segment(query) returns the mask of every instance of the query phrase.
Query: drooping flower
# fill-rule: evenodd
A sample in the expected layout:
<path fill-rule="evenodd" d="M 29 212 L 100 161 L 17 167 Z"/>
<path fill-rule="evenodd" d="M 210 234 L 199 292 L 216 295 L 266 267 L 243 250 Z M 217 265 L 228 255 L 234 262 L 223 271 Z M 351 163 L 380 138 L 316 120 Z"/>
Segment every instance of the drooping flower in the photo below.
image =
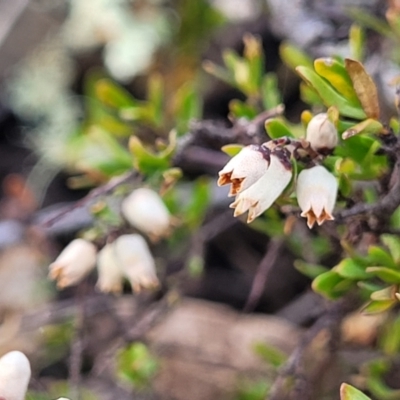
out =
<path fill-rule="evenodd" d="M 270 207 L 282 193 L 291 180 L 292 174 L 292 169 L 289 159 L 289 155 L 282 150 L 270 153 L 270 163 L 268 167 L 261 177 L 252 185 L 238 194 L 235 201 L 229 206 L 235 209 L 234 214 L 235 217 L 249 211 L 247 220 L 248 224 Z"/>
<path fill-rule="evenodd" d="M 0 398 L 3 398 L 7 400 L 24 400 L 31 375 L 31 370 L 29 361 L 23 353 L 19 351 L 11 351 L 0 358 Z"/>
<path fill-rule="evenodd" d="M 250 145 L 245 147 L 235 156 L 231 159 L 219 173 L 218 185 L 220 186 L 228 184 L 231 184 L 229 196 L 234 196 L 248 188 L 260 179 L 267 170 L 270 163 L 270 150 L 262 145 Z"/>
<path fill-rule="evenodd" d="M 68 245 L 60 254 L 57 258 L 49 267 L 49 278 L 57 281 L 57 287 L 62 288 L 73 285 L 79 282 L 95 267 L 97 250 L 93 243 L 83 239 L 76 239 L 71 242 Z"/>
<path fill-rule="evenodd" d="M 301 216 L 307 218 L 307 224 L 309 228 L 312 228 L 316 221 L 320 225 L 325 221 L 334 219 L 332 215 L 336 200 L 338 185 L 336 178 L 327 170 L 322 166 L 316 166 L 302 171 L 301 170 L 297 180 L 296 192 L 298 203 L 302 211 Z"/>
<path fill-rule="evenodd" d="M 312 149 L 318 152 L 322 152 L 333 149 L 337 146 L 338 142 L 338 134 L 335 124 L 329 120 L 327 113 L 320 113 L 313 117 L 310 121 L 307 127 L 306 132 L 306 140 L 309 142 Z"/>
<path fill-rule="evenodd" d="M 159 282 L 157 277 L 154 259 L 144 238 L 139 233 L 119 236 L 114 243 L 115 254 L 123 273 L 128 279 L 134 291 L 139 292 L 143 288 L 153 288 L 158 286 Z"/>
<path fill-rule="evenodd" d="M 122 214 L 131 225 L 148 235 L 151 239 L 156 240 L 169 235 L 171 228 L 171 217 L 167 208 L 158 193 L 148 188 L 140 188 L 135 190 L 123 200 L 121 207 Z"/>
<path fill-rule="evenodd" d="M 113 242 L 109 244 L 107 244 L 99 251 L 97 259 L 98 279 L 97 286 L 100 291 L 107 293 L 111 292 L 116 293 L 120 293 L 122 290 L 122 285 L 123 273 L 121 269 L 119 261 L 116 256 L 116 253 Z"/>

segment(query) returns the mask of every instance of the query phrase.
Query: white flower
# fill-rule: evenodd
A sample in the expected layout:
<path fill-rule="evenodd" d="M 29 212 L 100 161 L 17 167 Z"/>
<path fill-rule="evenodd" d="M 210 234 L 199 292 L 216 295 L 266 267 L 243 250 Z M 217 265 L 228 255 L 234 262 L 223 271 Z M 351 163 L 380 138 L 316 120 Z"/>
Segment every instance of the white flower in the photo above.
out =
<path fill-rule="evenodd" d="M 338 142 L 338 134 L 337 130 L 335 126 L 329 119 L 327 113 L 320 113 L 313 117 L 309 123 L 306 130 L 306 139 L 310 144 L 311 148 L 316 151 L 332 150 L 337 146 Z"/>
<path fill-rule="evenodd" d="M 128 279 L 134 291 L 139 292 L 143 288 L 150 288 L 157 287 L 159 283 L 156 273 L 155 262 L 144 238 L 138 234 L 132 234 L 128 235 L 122 235 L 114 242 L 115 254 L 123 273 Z"/>
<path fill-rule="evenodd" d="M 57 280 L 57 287 L 62 288 L 73 285 L 81 281 L 94 267 L 96 263 L 96 258 L 97 248 L 90 242 L 83 239 L 75 239 L 64 249 L 53 263 L 49 267 L 49 277 L 54 280 Z"/>
<path fill-rule="evenodd" d="M 220 186 L 228 184 L 231 184 L 229 196 L 234 196 L 248 188 L 261 178 L 268 168 L 270 160 L 270 150 L 264 146 L 258 145 L 250 145 L 243 148 L 237 155 L 233 157 L 219 173 L 218 185 Z"/>
<path fill-rule="evenodd" d="M 235 208 L 234 217 L 238 216 L 249 210 L 247 222 L 251 222 L 271 206 L 284 190 L 290 181 L 292 176 L 291 166 L 287 156 L 282 152 L 279 157 L 277 154 L 271 153 L 269 166 L 260 179 L 258 179 L 255 183 L 245 190 L 238 194 L 235 200 L 230 206 L 231 208 Z"/>
<path fill-rule="evenodd" d="M 171 220 L 170 214 L 164 203 L 158 194 L 153 190 L 145 188 L 140 188 L 135 190 L 122 201 L 121 210 L 123 215 L 131 225 L 145 233 L 153 240 L 157 240 L 168 235 L 170 232 Z"/>
<path fill-rule="evenodd" d="M 99 290 L 106 293 L 110 292 L 119 293 L 122 291 L 122 284 L 123 274 L 121 269 L 120 264 L 116 256 L 115 248 L 113 243 L 111 244 L 107 244 L 99 251 L 97 259 L 98 279 L 97 286 Z"/>
<path fill-rule="evenodd" d="M 31 374 L 30 364 L 26 356 L 22 353 L 18 351 L 11 351 L 0 358 L 0 398 L 8 400 L 24 400 Z"/>
<path fill-rule="evenodd" d="M 315 167 L 301 171 L 298 177 L 297 182 L 296 192 L 298 203 L 302 211 L 301 216 L 307 218 L 307 224 L 309 228 L 312 228 L 316 221 L 320 225 L 325 221 L 334 219 L 332 215 L 336 200 L 338 185 L 335 177 L 322 166 L 315 166 Z"/>

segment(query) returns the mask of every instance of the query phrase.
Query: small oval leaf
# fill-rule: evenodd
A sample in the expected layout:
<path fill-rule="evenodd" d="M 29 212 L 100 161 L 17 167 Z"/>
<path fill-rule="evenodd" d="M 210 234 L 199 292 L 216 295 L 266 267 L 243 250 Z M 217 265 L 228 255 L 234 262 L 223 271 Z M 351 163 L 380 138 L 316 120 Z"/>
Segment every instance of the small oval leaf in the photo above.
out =
<path fill-rule="evenodd" d="M 345 61 L 345 67 L 352 81 L 354 89 L 366 114 L 370 118 L 379 119 L 380 111 L 379 103 L 378 98 L 378 94 L 376 86 L 370 75 L 366 72 L 363 65 L 358 61 L 346 58 Z"/>

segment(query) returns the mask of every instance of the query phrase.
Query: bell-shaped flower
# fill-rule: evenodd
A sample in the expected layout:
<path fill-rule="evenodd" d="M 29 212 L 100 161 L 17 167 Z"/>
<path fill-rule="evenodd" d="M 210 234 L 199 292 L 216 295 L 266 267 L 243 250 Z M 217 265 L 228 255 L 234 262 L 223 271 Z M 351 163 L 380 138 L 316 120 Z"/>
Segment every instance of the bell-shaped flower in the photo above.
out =
<path fill-rule="evenodd" d="M 24 400 L 31 375 L 31 370 L 29 361 L 23 353 L 19 351 L 11 351 L 0 358 L 0 398 L 8 400 Z"/>
<path fill-rule="evenodd" d="M 238 194 L 235 200 L 230 206 L 230 207 L 235 209 L 234 214 L 235 217 L 249 211 L 247 221 L 249 223 L 251 222 L 271 206 L 281 194 L 291 180 L 292 174 L 292 170 L 290 162 L 287 156 L 283 153 L 277 154 L 271 153 L 269 167 L 259 179 L 251 186 Z"/>
<path fill-rule="evenodd" d="M 168 236 L 171 230 L 171 217 L 167 208 L 158 193 L 148 188 L 140 188 L 135 190 L 123 200 L 121 207 L 122 214 L 131 225 L 149 236 L 153 241 Z"/>
<path fill-rule="evenodd" d="M 157 277 L 154 259 L 144 238 L 139 233 L 119 236 L 114 243 L 115 254 L 123 273 L 128 279 L 134 291 L 138 292 L 143 288 L 153 288 L 158 286 L 159 282 Z"/>
<path fill-rule="evenodd" d="M 261 178 L 268 168 L 270 161 L 270 150 L 262 145 L 250 145 L 245 147 L 235 156 L 231 159 L 219 173 L 218 185 L 220 186 L 228 184 L 231 184 L 229 196 L 234 196 L 248 188 Z"/>
<path fill-rule="evenodd" d="M 68 245 L 60 254 L 57 258 L 49 267 L 49 275 L 50 279 L 56 280 L 58 288 L 62 288 L 73 285 L 78 283 L 95 267 L 97 251 L 95 245 L 88 241 L 83 239 L 76 239 L 71 242 Z"/>
<path fill-rule="evenodd" d="M 338 143 L 338 134 L 337 129 L 333 122 L 331 122 L 326 113 L 320 113 L 313 117 L 310 121 L 307 127 L 306 132 L 306 140 L 309 142 L 312 149 L 318 152 L 330 151 L 336 147 Z"/>
<path fill-rule="evenodd" d="M 338 185 L 336 178 L 326 169 L 322 166 L 317 166 L 301 171 L 298 176 L 296 189 L 297 201 L 302 211 L 301 216 L 307 218 L 307 224 L 309 228 L 312 228 L 316 221 L 320 225 L 325 221 L 334 219 L 332 215 L 336 200 Z"/>
<path fill-rule="evenodd" d="M 98 278 L 97 285 L 100 291 L 107 293 L 111 292 L 115 293 L 119 293 L 122 291 L 122 287 L 123 273 L 121 269 L 120 264 L 116 256 L 116 252 L 115 250 L 114 243 L 110 243 L 112 244 L 107 244 L 99 251 L 97 259 Z"/>

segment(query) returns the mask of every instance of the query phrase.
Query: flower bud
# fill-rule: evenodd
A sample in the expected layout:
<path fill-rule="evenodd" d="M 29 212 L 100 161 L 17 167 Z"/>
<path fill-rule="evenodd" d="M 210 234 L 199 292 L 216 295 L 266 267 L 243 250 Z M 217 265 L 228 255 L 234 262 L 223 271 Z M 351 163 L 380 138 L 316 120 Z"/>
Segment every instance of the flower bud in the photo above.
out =
<path fill-rule="evenodd" d="M 248 188 L 261 178 L 268 168 L 270 161 L 270 150 L 262 145 L 250 145 L 243 148 L 237 155 L 233 157 L 219 173 L 218 185 L 220 186 L 228 184 L 231 184 L 229 196 L 234 196 Z"/>
<path fill-rule="evenodd" d="M 7 400 L 24 400 L 31 375 L 31 371 L 30 364 L 26 356 L 21 351 L 11 351 L 0 358 L 0 398 L 3 398 Z"/>
<path fill-rule="evenodd" d="M 57 280 L 57 287 L 62 288 L 76 284 L 82 280 L 94 267 L 96 263 L 97 248 L 90 242 L 83 239 L 75 239 L 64 249 L 53 263 L 49 267 L 49 275 L 50 279 Z"/>
<path fill-rule="evenodd" d="M 128 279 L 134 291 L 139 292 L 143 288 L 153 288 L 158 286 L 159 282 L 156 273 L 155 262 L 144 238 L 139 233 L 119 236 L 114 243 L 115 254 L 123 273 Z"/>
<path fill-rule="evenodd" d="M 247 222 L 250 223 L 257 217 L 270 207 L 281 194 L 291 180 L 292 174 L 291 165 L 287 155 L 282 150 L 277 153 L 271 152 L 269 167 L 260 178 L 255 183 L 245 190 L 239 193 L 235 200 L 229 207 L 235 208 L 234 217 L 238 216 L 249 210 Z"/>
<path fill-rule="evenodd" d="M 98 254 L 97 260 L 98 278 L 97 286 L 100 291 L 107 293 L 111 292 L 116 293 L 120 293 L 122 290 L 122 284 L 123 274 L 116 255 L 114 244 L 108 244 L 100 250 Z"/>
<path fill-rule="evenodd" d="M 338 133 L 336 128 L 334 124 L 329 119 L 327 113 L 320 113 L 313 117 L 309 123 L 306 130 L 306 140 L 309 142 L 312 149 L 318 152 L 330 151 L 336 147 L 338 143 Z"/>
<path fill-rule="evenodd" d="M 307 224 L 309 228 L 312 228 L 316 221 L 320 225 L 325 221 L 334 219 L 332 215 L 336 200 L 338 185 L 335 177 L 327 170 L 322 166 L 315 166 L 315 167 L 301 171 L 298 176 L 297 183 L 296 192 L 298 203 L 302 211 L 301 216 L 307 218 Z"/>
<path fill-rule="evenodd" d="M 131 225 L 148 235 L 151 239 L 156 240 L 169 235 L 170 231 L 170 223 L 171 221 L 170 214 L 164 203 L 158 194 L 153 190 L 145 188 L 141 188 L 135 190 L 123 200 L 121 207 L 122 214 Z"/>

